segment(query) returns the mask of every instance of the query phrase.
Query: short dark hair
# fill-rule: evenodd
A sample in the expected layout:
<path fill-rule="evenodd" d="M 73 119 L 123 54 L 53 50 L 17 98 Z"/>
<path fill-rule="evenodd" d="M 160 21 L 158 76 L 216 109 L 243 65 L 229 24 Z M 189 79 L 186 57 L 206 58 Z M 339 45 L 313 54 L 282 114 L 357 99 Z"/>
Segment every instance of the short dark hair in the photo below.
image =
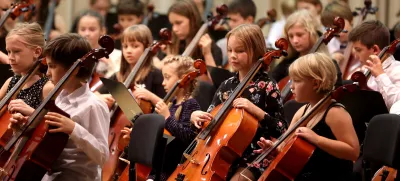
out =
<path fill-rule="evenodd" d="M 256 7 L 254 2 L 252 1 L 254 0 L 233 0 L 228 6 L 228 13 L 238 13 L 244 18 L 251 16 L 255 18 L 256 14 Z"/>
<path fill-rule="evenodd" d="M 354 42 L 359 41 L 368 48 L 372 48 L 372 46 L 377 45 L 381 49 L 382 49 L 390 44 L 390 33 L 388 28 L 378 20 L 368 20 L 370 21 L 365 21 L 351 31 L 349 35 L 349 41 Z"/>
<path fill-rule="evenodd" d="M 61 65 L 66 68 L 71 67 L 77 59 L 81 58 L 85 55 L 90 51 L 91 51 L 91 47 L 89 43 L 86 39 L 79 35 L 74 33 L 66 33 L 55 38 L 49 41 L 46 45 L 44 49 L 44 55 L 51 58 L 51 60 L 57 64 Z M 89 78 L 91 74 L 92 67 L 88 68 L 80 68 L 79 73 L 78 71 L 77 77 L 85 79 Z"/>
<path fill-rule="evenodd" d="M 321 20 L 322 24 L 326 27 L 330 27 L 333 23 L 336 16 L 338 16 L 349 21 L 349 23 L 352 23 L 353 19 L 353 15 L 351 10 L 349 6 L 345 3 L 342 1 L 333 1 L 326 6 L 321 14 Z"/>
<path fill-rule="evenodd" d="M 144 5 L 143 3 L 139 1 L 127 0 L 120 0 L 120 1 L 117 6 L 117 14 L 120 15 L 134 15 L 138 17 L 144 15 Z"/>

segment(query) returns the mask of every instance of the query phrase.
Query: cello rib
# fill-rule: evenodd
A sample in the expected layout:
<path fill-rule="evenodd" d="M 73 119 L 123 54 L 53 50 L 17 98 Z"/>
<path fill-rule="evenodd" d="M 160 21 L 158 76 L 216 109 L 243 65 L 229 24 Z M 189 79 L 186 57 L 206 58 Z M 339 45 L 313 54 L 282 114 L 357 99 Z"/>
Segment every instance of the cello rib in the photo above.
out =
<path fill-rule="evenodd" d="M 191 154 L 194 157 L 188 159 L 183 163 L 178 165 L 177 169 L 174 172 L 168 179 L 168 181 L 175 181 L 179 174 L 185 174 L 185 181 L 192 181 L 205 180 L 210 181 L 225 180 L 229 169 L 233 161 L 240 156 L 250 143 L 255 135 L 258 125 L 258 121 L 248 113 L 241 109 L 231 109 L 223 123 L 215 130 L 216 134 L 203 140 L 196 137 L 197 143 Z M 210 113 L 215 115 L 221 107 L 221 104 Z"/>
<path fill-rule="evenodd" d="M 281 152 L 277 155 L 259 179 L 258 181 L 285 181 L 294 180 L 308 162 L 315 149 L 315 146 L 300 138 L 296 136 L 289 141 L 283 148 Z"/>

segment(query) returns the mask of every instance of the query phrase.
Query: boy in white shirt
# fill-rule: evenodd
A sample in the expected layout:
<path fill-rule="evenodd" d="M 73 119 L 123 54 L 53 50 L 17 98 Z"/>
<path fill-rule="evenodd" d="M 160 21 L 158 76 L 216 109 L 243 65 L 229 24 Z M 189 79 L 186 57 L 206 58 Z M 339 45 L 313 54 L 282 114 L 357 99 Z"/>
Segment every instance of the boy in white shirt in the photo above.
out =
<path fill-rule="evenodd" d="M 349 35 L 349 41 L 353 42 L 354 54 L 356 59 L 360 60 L 363 67 L 370 70 L 372 75 L 367 83 L 368 87 L 381 93 L 388 109 L 389 110 L 396 101 L 400 100 L 400 62 L 395 60 L 393 56 L 389 56 L 383 63 L 377 55 L 379 54 L 384 47 L 390 45 L 390 36 L 389 29 L 378 20 L 370 20 L 362 23 L 351 31 Z"/>
<path fill-rule="evenodd" d="M 56 99 L 55 104 L 61 109 L 70 115 L 70 118 L 54 112 L 49 112 L 45 115 L 46 123 L 57 128 L 48 130 L 52 133 L 60 132 L 68 134 L 70 137 L 66 146 L 61 154 L 53 166 L 52 173 L 48 173 L 41 179 L 46 181 L 51 180 L 65 181 L 69 180 L 92 181 L 100 181 L 102 166 L 107 160 L 109 155 L 108 144 L 108 134 L 110 121 L 108 108 L 106 104 L 95 96 L 90 90 L 88 84 L 84 82 L 90 77 L 90 70 L 81 67 L 78 74 L 74 76 L 66 83 L 64 88 Z M 44 52 L 48 66 L 47 77 L 48 75 L 53 84 L 57 84 L 64 75 L 76 60 L 82 57 L 91 50 L 90 45 L 86 39 L 76 34 L 64 34 L 50 41 L 45 47 Z M 11 123 L 16 124 L 22 120 L 26 119 L 20 114 L 14 114 Z"/>

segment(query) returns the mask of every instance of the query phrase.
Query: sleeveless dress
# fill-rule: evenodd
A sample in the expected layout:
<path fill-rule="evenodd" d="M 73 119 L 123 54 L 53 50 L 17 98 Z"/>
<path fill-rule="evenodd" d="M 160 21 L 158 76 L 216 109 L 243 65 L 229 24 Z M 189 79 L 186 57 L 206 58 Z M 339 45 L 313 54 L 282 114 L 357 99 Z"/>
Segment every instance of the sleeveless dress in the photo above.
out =
<path fill-rule="evenodd" d="M 16 99 L 22 99 L 26 104 L 35 109 L 41 104 L 42 100 L 42 94 L 44 85 L 47 83 L 48 79 L 47 77 L 42 77 L 42 78 L 35 82 L 31 87 L 24 89 L 23 88 L 17 96 Z M 7 93 L 14 87 L 21 78 L 21 76 L 17 75 L 15 75 L 12 77 L 7 89 Z"/>
<path fill-rule="evenodd" d="M 296 178 L 295 181 L 346 181 L 351 180 L 353 164 L 353 161 L 337 158 L 322 150 L 317 147 L 314 152 L 309 161 L 300 173 Z M 330 108 L 339 106 L 344 108 L 344 106 L 336 102 L 332 102 L 329 106 L 322 118 L 322 120 L 317 123 L 312 130 L 317 134 L 324 137 L 334 140 L 336 139 L 330 128 L 326 123 L 325 119 L 328 112 Z M 308 104 L 305 109 L 303 113 L 304 114 L 310 105 Z"/>

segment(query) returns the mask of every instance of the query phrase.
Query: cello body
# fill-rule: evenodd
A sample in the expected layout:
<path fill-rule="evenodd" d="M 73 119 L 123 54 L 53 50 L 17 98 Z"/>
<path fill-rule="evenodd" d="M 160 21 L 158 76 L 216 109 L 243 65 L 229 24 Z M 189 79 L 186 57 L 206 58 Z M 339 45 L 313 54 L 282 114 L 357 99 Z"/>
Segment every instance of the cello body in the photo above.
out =
<path fill-rule="evenodd" d="M 41 180 L 46 173 L 46 172 L 51 171 L 52 166 L 64 149 L 68 141 L 69 137 L 66 133 L 48 133 L 49 127 L 44 120 L 38 120 L 40 121 L 37 126 L 25 134 L 20 141 L 26 143 L 21 147 L 18 143 L 6 164 L 1 173 L 2 181 L 14 181 L 37 180 Z M 69 115 L 54 105 L 56 104 L 52 101 L 47 104 L 48 111 L 59 113 L 69 117 Z M 20 150 L 19 152 L 15 150 Z"/>
<path fill-rule="evenodd" d="M 190 155 L 188 156 L 186 161 L 178 166 L 168 179 L 168 181 L 182 180 L 189 181 L 210 181 L 225 180 L 231 164 L 239 157 L 240 157 L 251 142 L 255 134 L 258 127 L 258 121 L 252 116 L 242 109 L 231 109 L 219 127 L 209 136 L 203 140 L 196 137 L 197 144 L 193 149 Z M 221 107 L 219 104 L 210 114 L 215 115 Z M 180 178 L 182 174 L 185 178 Z"/>
<path fill-rule="evenodd" d="M 375 173 L 373 179 L 372 177 L 372 181 L 394 181 L 396 179 L 397 171 L 398 170 L 385 166 L 381 168 Z"/>
<path fill-rule="evenodd" d="M 281 152 L 277 155 L 264 172 L 258 181 L 290 181 L 295 179 L 297 175 L 298 175 L 309 160 L 315 150 L 315 146 L 300 138 L 295 136 L 283 147 Z"/>

